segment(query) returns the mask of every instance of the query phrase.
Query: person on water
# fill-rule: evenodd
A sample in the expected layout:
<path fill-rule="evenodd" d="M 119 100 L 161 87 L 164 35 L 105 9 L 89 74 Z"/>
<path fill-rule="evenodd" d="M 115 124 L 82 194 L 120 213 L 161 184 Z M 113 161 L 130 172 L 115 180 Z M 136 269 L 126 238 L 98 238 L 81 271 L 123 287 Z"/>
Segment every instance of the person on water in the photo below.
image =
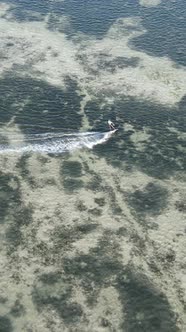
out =
<path fill-rule="evenodd" d="M 110 130 L 115 130 L 115 124 L 110 120 L 108 120 L 108 123 Z"/>

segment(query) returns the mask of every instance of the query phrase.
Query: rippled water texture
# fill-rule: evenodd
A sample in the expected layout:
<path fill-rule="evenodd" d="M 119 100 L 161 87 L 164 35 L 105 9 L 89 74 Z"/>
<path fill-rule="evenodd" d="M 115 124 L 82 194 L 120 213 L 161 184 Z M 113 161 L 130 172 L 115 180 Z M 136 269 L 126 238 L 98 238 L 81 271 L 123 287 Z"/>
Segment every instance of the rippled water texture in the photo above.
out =
<path fill-rule="evenodd" d="M 0 238 L 1 261 L 0 270 L 0 332 L 62 332 L 181 332 L 186 330 L 185 310 L 186 292 L 186 254 L 185 237 L 186 233 L 185 216 L 186 209 L 185 170 L 186 59 L 185 40 L 186 24 L 185 5 L 182 0 L 87 1 L 83 0 L 9 0 L 0 3 Z M 109 133 L 107 124 L 108 118 L 115 122 L 117 131 Z"/>

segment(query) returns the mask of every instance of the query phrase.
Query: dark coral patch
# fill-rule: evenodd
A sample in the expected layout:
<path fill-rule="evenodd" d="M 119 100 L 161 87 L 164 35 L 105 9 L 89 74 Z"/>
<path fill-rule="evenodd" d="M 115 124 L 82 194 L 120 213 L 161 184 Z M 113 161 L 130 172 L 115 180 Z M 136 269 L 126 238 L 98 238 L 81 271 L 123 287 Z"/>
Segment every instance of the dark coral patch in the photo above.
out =
<path fill-rule="evenodd" d="M 42 275 L 37 281 L 32 293 L 33 301 L 39 311 L 42 311 L 45 307 L 49 305 L 53 307 L 57 312 L 61 318 L 62 318 L 66 325 L 73 324 L 77 323 L 81 318 L 83 314 L 83 311 L 81 307 L 78 303 L 72 301 L 72 286 L 68 282 L 62 275 L 61 273 L 57 272 L 56 273 L 52 272 L 52 273 Z"/>
<path fill-rule="evenodd" d="M 128 201 L 130 206 L 135 210 L 137 214 L 141 215 L 145 215 L 147 214 L 152 215 L 156 215 L 160 214 L 162 210 L 166 208 L 167 204 L 168 192 L 166 189 L 155 183 L 149 182 L 143 190 L 136 190 L 135 192 L 128 195 Z"/>
<path fill-rule="evenodd" d="M 71 193 L 75 191 L 77 191 L 83 187 L 84 186 L 84 182 L 81 180 L 74 178 L 65 178 L 63 181 L 63 186 L 65 190 L 67 193 Z"/>
<path fill-rule="evenodd" d="M 8 317 L 4 316 L 0 316 L 0 332 L 11 332 L 13 331 L 13 327 L 12 326 L 11 321 Z"/>
<path fill-rule="evenodd" d="M 76 161 L 64 161 L 62 167 L 61 172 L 62 176 L 76 177 L 80 177 L 82 174 L 82 166 L 80 162 Z"/>
<path fill-rule="evenodd" d="M 127 312 L 126 318 L 121 326 L 123 331 L 136 332 L 158 332 L 178 332 L 179 330 L 176 326 L 176 317 L 171 309 L 167 299 L 164 295 L 155 289 L 151 284 L 145 275 L 139 275 L 133 272 L 129 268 L 118 275 L 117 280 L 117 287 L 120 299 L 123 306 L 124 313 Z"/>
<path fill-rule="evenodd" d="M 13 174 L 0 172 L 1 181 L 0 186 L 0 222 L 3 223 L 5 219 L 4 219 L 9 209 L 13 209 L 17 207 L 18 209 L 20 200 L 19 182 L 19 179 L 15 176 Z M 13 183 L 13 185 L 10 184 Z"/>
<path fill-rule="evenodd" d="M 13 307 L 12 307 L 10 312 L 12 316 L 16 317 L 20 317 L 21 316 L 25 313 L 25 309 L 23 305 L 21 304 L 20 300 L 17 299 L 15 302 Z"/>
<path fill-rule="evenodd" d="M 13 77 L 9 74 L 4 78 L 0 80 L 0 101 L 1 123 L 7 123 L 14 116 L 16 116 L 14 120 L 19 126 L 24 133 L 38 133 L 49 131 L 52 127 L 59 131 L 79 130 L 81 124 L 81 119 L 82 117 L 79 113 L 81 98 L 77 92 L 78 87 L 76 82 L 67 77 L 66 80 L 66 87 L 65 91 L 48 84 L 46 82 L 34 80 L 30 78 Z"/>

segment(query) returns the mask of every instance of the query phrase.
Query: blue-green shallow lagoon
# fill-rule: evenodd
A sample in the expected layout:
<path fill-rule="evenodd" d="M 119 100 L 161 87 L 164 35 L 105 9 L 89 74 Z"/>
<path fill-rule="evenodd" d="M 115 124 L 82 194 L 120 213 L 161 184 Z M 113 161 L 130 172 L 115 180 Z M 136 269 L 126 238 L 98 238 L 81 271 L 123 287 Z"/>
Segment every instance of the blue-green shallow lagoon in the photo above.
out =
<path fill-rule="evenodd" d="M 185 121 L 186 107 L 185 42 L 185 8 L 182 1 L 141 0 L 137 1 L 77 1 L 8 1 L 0 3 L 0 32 L 1 36 L 0 53 L 1 62 L 0 75 L 0 218 L 1 234 L 0 305 L 0 331 L 85 332 L 111 331 L 122 332 L 180 332 L 186 329 L 185 312 L 186 289 L 185 276 L 185 233 L 186 194 L 185 189 Z M 108 134 L 107 121 L 110 117 L 120 128 L 114 135 Z"/>

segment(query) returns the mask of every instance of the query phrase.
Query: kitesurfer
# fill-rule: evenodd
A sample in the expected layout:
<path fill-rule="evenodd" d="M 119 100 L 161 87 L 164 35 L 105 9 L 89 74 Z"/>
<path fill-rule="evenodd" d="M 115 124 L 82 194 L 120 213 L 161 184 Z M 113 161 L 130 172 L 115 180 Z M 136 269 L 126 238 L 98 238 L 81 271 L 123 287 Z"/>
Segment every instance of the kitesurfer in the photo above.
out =
<path fill-rule="evenodd" d="M 115 124 L 110 120 L 108 120 L 109 129 L 112 131 L 113 130 L 115 130 Z"/>

